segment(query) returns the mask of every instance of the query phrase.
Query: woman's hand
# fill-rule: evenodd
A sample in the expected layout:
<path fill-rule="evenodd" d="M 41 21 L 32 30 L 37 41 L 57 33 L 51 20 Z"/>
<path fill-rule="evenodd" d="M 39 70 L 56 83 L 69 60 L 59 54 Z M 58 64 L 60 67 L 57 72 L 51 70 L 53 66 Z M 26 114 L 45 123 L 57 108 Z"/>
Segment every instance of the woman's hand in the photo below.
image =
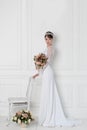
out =
<path fill-rule="evenodd" d="M 41 62 L 37 61 L 36 62 L 35 61 L 36 65 L 41 65 Z"/>
<path fill-rule="evenodd" d="M 32 78 L 35 78 L 40 75 L 38 73 L 34 75 L 33 74 Z"/>

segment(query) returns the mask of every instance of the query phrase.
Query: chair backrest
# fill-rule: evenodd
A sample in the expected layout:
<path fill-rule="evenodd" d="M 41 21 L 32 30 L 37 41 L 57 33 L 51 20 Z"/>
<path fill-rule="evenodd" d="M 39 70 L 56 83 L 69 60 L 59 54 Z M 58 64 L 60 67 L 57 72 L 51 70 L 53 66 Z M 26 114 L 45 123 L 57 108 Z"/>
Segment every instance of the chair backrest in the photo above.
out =
<path fill-rule="evenodd" d="M 32 84 L 33 78 L 31 77 L 29 77 L 28 86 L 27 87 L 26 96 L 29 100 L 30 99 L 32 90 Z"/>

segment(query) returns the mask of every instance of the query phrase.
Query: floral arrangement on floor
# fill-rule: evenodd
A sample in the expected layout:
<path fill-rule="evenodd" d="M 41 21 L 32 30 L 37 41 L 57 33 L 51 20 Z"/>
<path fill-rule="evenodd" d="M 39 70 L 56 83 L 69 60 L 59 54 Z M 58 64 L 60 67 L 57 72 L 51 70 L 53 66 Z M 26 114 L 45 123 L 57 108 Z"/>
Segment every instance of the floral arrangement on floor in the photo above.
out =
<path fill-rule="evenodd" d="M 47 62 L 48 57 L 43 53 L 39 53 L 38 55 L 34 56 L 34 61 L 36 69 L 42 69 L 43 67 Z"/>
<path fill-rule="evenodd" d="M 30 111 L 24 110 L 23 110 L 16 112 L 16 114 L 12 117 L 12 121 L 17 123 L 21 125 L 22 124 L 24 124 L 29 125 L 32 120 L 34 120 L 32 117 L 32 115 Z"/>

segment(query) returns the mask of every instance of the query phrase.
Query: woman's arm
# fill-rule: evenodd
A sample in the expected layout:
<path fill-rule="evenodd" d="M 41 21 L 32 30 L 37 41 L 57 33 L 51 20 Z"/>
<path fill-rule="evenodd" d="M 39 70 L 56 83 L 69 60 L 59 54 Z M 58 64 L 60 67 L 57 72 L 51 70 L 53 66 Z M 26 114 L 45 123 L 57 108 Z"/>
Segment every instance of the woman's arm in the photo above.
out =
<path fill-rule="evenodd" d="M 48 57 L 46 65 L 42 68 L 45 69 L 48 65 L 49 64 L 51 63 L 51 59 L 53 58 L 54 52 L 53 47 L 48 47 L 47 53 L 47 57 Z"/>
<path fill-rule="evenodd" d="M 39 70 L 37 69 L 36 68 L 35 73 L 32 77 L 33 78 L 37 78 L 35 77 L 39 76 Z"/>
<path fill-rule="evenodd" d="M 33 78 L 37 78 L 35 77 L 39 76 L 39 73 L 35 74 L 31 77 Z"/>

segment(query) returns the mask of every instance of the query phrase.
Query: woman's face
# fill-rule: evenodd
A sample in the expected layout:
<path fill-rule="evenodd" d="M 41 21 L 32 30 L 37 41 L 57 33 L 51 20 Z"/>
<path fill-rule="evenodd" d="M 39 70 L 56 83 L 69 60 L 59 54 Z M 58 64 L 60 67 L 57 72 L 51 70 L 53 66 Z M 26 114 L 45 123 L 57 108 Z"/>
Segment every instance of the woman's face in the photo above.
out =
<path fill-rule="evenodd" d="M 45 39 L 45 41 L 48 46 L 53 44 L 52 43 L 52 41 L 54 40 L 46 36 Z"/>

